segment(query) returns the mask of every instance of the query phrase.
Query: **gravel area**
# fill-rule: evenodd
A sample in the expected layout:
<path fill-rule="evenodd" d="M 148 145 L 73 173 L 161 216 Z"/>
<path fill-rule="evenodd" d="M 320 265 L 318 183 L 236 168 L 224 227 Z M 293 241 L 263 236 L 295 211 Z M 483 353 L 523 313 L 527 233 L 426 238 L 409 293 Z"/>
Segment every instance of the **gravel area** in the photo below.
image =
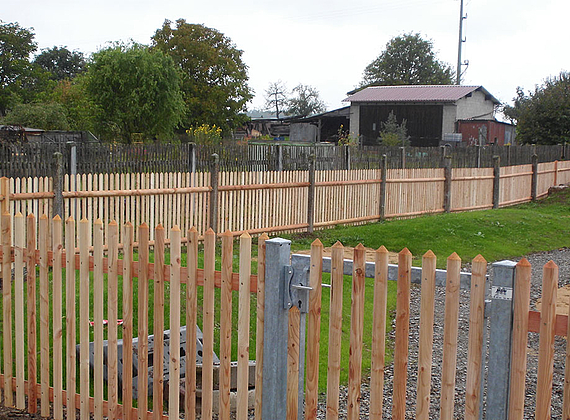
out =
<path fill-rule="evenodd" d="M 467 364 L 469 305 L 469 291 L 461 290 L 460 297 L 459 329 L 455 407 L 454 418 L 463 418 L 465 409 L 465 385 Z M 415 419 L 416 384 L 419 331 L 420 285 L 412 285 L 411 296 L 410 333 L 406 419 Z M 436 288 L 434 337 L 430 418 L 439 418 L 439 400 L 441 384 L 441 363 L 443 351 L 443 325 L 445 294 L 445 288 Z M 555 250 L 526 256 L 532 266 L 531 309 L 541 294 L 542 266 L 552 259 L 559 267 L 559 286 L 570 284 L 570 249 Z M 534 419 L 539 340 L 538 334 L 529 334 L 525 419 Z M 566 339 L 557 337 L 555 345 L 554 382 L 552 401 L 552 419 L 561 418 L 564 380 L 564 363 L 566 344 Z M 391 419 L 393 369 L 391 364 L 386 369 L 385 376 L 383 418 Z M 365 382 L 362 386 L 361 405 L 361 419 L 367 419 L 369 410 L 369 385 Z M 346 397 L 347 391 L 344 387 L 341 391 L 340 418 L 346 418 Z M 324 419 L 326 411 L 324 397 L 319 406 L 319 418 Z M 492 275 L 490 263 L 488 273 Z"/>

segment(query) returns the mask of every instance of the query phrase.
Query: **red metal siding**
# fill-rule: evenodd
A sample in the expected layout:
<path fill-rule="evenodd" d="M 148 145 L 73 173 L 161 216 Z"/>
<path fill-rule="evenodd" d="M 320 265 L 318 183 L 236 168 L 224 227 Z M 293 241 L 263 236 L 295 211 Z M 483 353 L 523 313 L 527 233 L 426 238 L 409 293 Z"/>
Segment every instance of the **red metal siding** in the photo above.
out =
<path fill-rule="evenodd" d="M 458 132 L 462 133 L 463 142 L 469 145 L 477 145 L 479 138 L 480 128 L 485 127 L 486 129 L 486 139 L 484 144 L 491 144 L 504 145 L 505 141 L 505 125 L 494 121 L 474 121 L 458 121 Z M 483 133 L 485 136 L 485 129 L 483 129 Z"/>

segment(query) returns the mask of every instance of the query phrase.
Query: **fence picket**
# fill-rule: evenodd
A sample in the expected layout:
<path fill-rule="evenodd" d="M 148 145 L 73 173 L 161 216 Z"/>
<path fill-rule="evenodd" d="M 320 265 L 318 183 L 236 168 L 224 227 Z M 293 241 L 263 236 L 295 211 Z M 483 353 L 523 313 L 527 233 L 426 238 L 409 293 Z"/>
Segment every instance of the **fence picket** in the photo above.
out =
<path fill-rule="evenodd" d="M 233 235 L 228 230 L 222 234 L 222 257 L 221 276 L 220 321 L 220 377 L 219 384 L 220 418 L 225 419 L 229 418 L 230 414 L 230 393 L 231 371 L 231 344 L 232 322 L 232 279 L 233 257 Z"/>
<path fill-rule="evenodd" d="M 398 255 L 398 270 L 397 293 L 396 320 L 396 335 L 394 355 L 394 374 L 393 397 L 393 410 L 392 415 L 395 420 L 405 420 L 406 390 L 408 352 L 409 318 L 411 262 L 412 256 L 408 249 L 404 248 Z"/>
<path fill-rule="evenodd" d="M 27 299 L 28 347 L 27 357 L 28 361 L 28 412 L 34 415 L 37 411 L 37 389 L 36 384 L 37 380 L 36 333 L 36 255 L 36 219 L 32 213 L 27 218 L 27 251 L 26 262 L 27 276 L 26 280 L 27 288 Z"/>
<path fill-rule="evenodd" d="M 12 407 L 14 404 L 13 400 L 12 377 L 12 318 L 11 314 L 12 310 L 11 291 L 12 291 L 11 260 L 12 228 L 11 216 L 9 212 L 5 212 L 1 215 L 2 233 L 3 233 L 1 242 L 3 254 L 2 261 L 2 279 L 3 283 L 2 287 L 3 303 L 3 334 L 4 368 L 5 385 L 4 390 L 4 402 L 7 407 Z M 47 256 L 47 244 L 45 244 L 46 254 Z"/>
<path fill-rule="evenodd" d="M 331 285 L 329 315 L 329 347 L 328 351 L 326 417 L 327 420 L 337 420 L 339 415 L 339 392 L 341 360 L 342 320 L 343 290 L 343 279 L 344 247 L 338 240 L 332 247 L 331 264 Z"/>
<path fill-rule="evenodd" d="M 541 313 L 538 370 L 536 404 L 536 420 L 545 420 L 550 419 L 551 403 L 553 380 L 554 336 L 554 329 L 556 314 L 556 305 L 558 282 L 558 267 L 553 261 L 549 261 L 543 268 L 542 299 L 542 309 Z"/>
<path fill-rule="evenodd" d="M 186 355 L 192 355 L 196 354 L 196 329 L 195 327 L 197 319 L 197 287 L 198 265 L 198 233 L 196 228 L 192 227 L 187 234 L 188 241 L 187 246 L 187 268 L 186 291 L 186 322 L 187 328 L 186 351 Z M 196 358 L 186 356 L 186 363 L 185 386 L 185 419 L 194 420 L 196 416 Z"/>
<path fill-rule="evenodd" d="M 300 331 L 300 311 L 297 306 L 293 306 L 289 311 L 288 316 L 288 329 L 287 352 L 287 373 L 286 420 L 297 420 L 298 416 L 299 392 L 299 353 Z"/>
<path fill-rule="evenodd" d="M 108 300 L 108 361 L 107 365 L 108 373 L 108 405 L 109 417 L 114 419 L 119 417 L 118 404 L 118 351 L 117 345 L 118 337 L 117 327 L 118 313 L 118 245 L 119 238 L 117 221 L 113 220 L 109 223 L 108 230 L 109 234 L 108 241 L 108 286 L 107 290 Z M 123 350 L 127 343 L 123 341 Z M 122 279 L 124 282 L 129 280 Z M 126 260 L 123 259 L 123 265 Z"/>
<path fill-rule="evenodd" d="M 148 315 L 149 293 L 149 280 L 148 276 L 149 270 L 149 229 L 148 224 L 144 223 L 139 226 L 139 249 L 138 272 L 138 346 L 137 350 L 138 366 L 137 385 L 138 419 L 143 420 L 146 416 L 148 405 Z"/>
<path fill-rule="evenodd" d="M 422 272 L 420 314 L 420 329 L 417 386 L 416 418 L 420 420 L 428 420 L 429 416 L 431 385 L 431 374 L 433 347 L 434 304 L 435 296 L 435 288 L 436 256 L 430 249 L 422 256 Z"/>
<path fill-rule="evenodd" d="M 350 420 L 355 420 L 360 418 L 360 407 L 361 385 L 363 337 L 364 306 L 365 288 L 365 249 L 362 244 L 358 244 L 354 249 L 354 261 L 352 287 L 351 321 L 350 336 L 349 368 L 348 391 L 348 401 L 347 418 Z"/>
<path fill-rule="evenodd" d="M 14 254 L 14 258 L 15 262 L 14 267 L 15 272 L 14 281 L 15 303 L 14 301 L 15 317 L 15 331 L 19 332 L 15 336 L 16 378 L 16 408 L 23 410 L 25 406 L 24 371 L 24 288 L 23 284 L 24 280 L 23 276 L 25 243 L 26 238 L 25 233 L 25 222 L 22 214 L 18 213 L 14 218 L 15 243 Z"/>
<path fill-rule="evenodd" d="M 123 377 L 122 397 L 123 403 L 123 416 L 124 420 L 132 420 L 132 381 L 133 359 L 133 281 L 133 273 L 132 269 L 133 255 L 134 227 L 129 221 L 125 226 L 123 260 L 123 350 L 123 369 L 122 373 Z"/>
<path fill-rule="evenodd" d="M 89 298 L 90 294 L 89 275 L 89 251 L 90 231 L 88 219 L 83 218 L 79 223 L 79 241 L 80 263 L 80 316 L 79 320 L 80 338 L 80 393 L 81 397 L 80 402 L 80 411 L 81 419 L 86 420 L 90 418 L 89 401 L 90 384 L 89 371 Z"/>
<path fill-rule="evenodd" d="M 250 317 L 250 300 L 251 254 L 251 236 L 245 232 L 240 237 L 239 274 L 239 299 L 238 322 L 238 355 L 237 378 L 237 403 L 236 418 L 239 420 L 247 420 L 248 416 L 249 360 L 249 339 Z"/>
<path fill-rule="evenodd" d="M 53 301 L 53 393 L 53 415 L 55 420 L 63 420 L 63 369 L 62 365 L 63 349 L 62 310 L 62 260 L 63 252 L 62 237 L 63 233 L 61 216 L 57 215 L 52 220 L 53 228 L 52 232 L 53 236 L 53 269 L 52 273 Z"/>
<path fill-rule="evenodd" d="M 181 231 L 176 224 L 171 230 L 170 280 L 170 346 L 169 351 L 170 355 L 169 362 L 169 418 L 174 419 L 179 419 L 180 381 L 180 295 L 181 289 L 180 285 L 181 267 Z M 186 356 L 187 361 L 196 353 Z M 162 416 L 162 411 L 159 412 L 160 416 Z"/>
<path fill-rule="evenodd" d="M 165 280 L 164 276 L 165 260 L 165 249 L 164 245 L 165 237 L 165 228 L 160 224 L 155 228 L 154 263 L 154 326 L 153 331 L 154 341 L 153 364 L 153 419 L 158 420 L 161 418 L 163 410 L 163 400 L 164 394 L 163 387 L 164 365 L 163 356 L 164 358 L 164 294 Z M 170 340 L 172 345 L 173 333 L 171 329 Z M 168 383 L 172 386 L 172 381 Z"/>
<path fill-rule="evenodd" d="M 93 306 L 94 338 L 93 344 L 94 350 L 93 368 L 94 374 L 94 416 L 95 420 L 103 420 L 103 290 L 104 286 L 103 279 L 103 245 L 104 227 L 102 219 L 98 219 L 94 222 L 93 233 L 93 258 L 94 262 L 93 271 Z"/>
<path fill-rule="evenodd" d="M 215 234 L 211 227 L 205 232 L 204 249 L 204 265 L 203 320 L 203 343 L 202 386 L 202 420 L 212 420 L 213 378 L 213 352 L 214 338 L 213 334 L 214 326 L 214 299 L 215 265 Z"/>
<path fill-rule="evenodd" d="M 261 420 L 262 407 L 262 403 L 263 361 L 264 321 L 265 323 L 265 262 L 266 248 L 265 241 L 269 239 L 268 235 L 264 233 L 258 238 L 257 293 L 257 312 L 256 335 L 256 368 L 255 372 L 256 376 L 255 381 L 255 420 Z"/>
<path fill-rule="evenodd" d="M 49 353 L 50 341 L 49 334 L 50 330 L 49 313 L 49 280 L 48 276 L 49 270 L 48 250 L 49 244 L 49 234 L 48 217 L 44 213 L 40 218 L 39 231 L 39 240 L 40 272 L 39 294 L 40 300 L 40 356 L 41 366 L 40 370 L 41 392 L 41 413 L 42 417 L 46 417 L 50 415 L 49 397 L 50 375 L 50 357 Z"/>

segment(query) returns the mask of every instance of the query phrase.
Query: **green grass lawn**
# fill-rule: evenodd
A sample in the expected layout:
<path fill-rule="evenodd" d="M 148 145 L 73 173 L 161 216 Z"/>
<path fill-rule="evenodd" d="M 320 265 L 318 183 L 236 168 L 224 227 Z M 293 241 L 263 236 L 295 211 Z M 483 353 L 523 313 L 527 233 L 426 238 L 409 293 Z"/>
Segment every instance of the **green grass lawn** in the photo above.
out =
<path fill-rule="evenodd" d="M 325 246 L 330 246 L 338 240 L 347 246 L 355 246 L 360 243 L 367 247 L 376 248 L 383 245 L 395 253 L 407 246 L 414 256 L 414 265 L 421 265 L 421 255 L 430 249 L 437 255 L 437 266 L 444 269 L 448 255 L 456 251 L 465 263 L 480 253 L 489 261 L 493 261 L 527 254 L 570 246 L 570 191 L 562 191 L 538 202 L 503 209 L 427 216 L 405 220 L 394 220 L 357 226 L 344 226 L 318 231 L 311 235 L 305 233 L 282 235 L 292 241 L 292 250 L 309 249 L 312 241 L 318 237 Z M 343 326 L 341 383 L 346 383 L 348 374 L 348 359 L 350 328 L 351 278 L 345 275 L 343 302 Z M 325 391 L 328 345 L 329 289 L 323 289 L 322 306 L 320 366 L 320 390 Z M 372 318 L 372 279 L 366 279 L 366 291 L 363 371 L 366 376 L 369 372 Z M 252 295 L 251 306 L 250 358 L 255 359 L 256 298 Z M 234 291 L 232 320 L 234 324 L 232 340 L 233 360 L 237 360 L 237 326 L 238 294 Z M 216 292 L 215 335 L 215 350 L 219 355 L 219 288 Z M 395 282 L 390 282 L 388 302 L 389 326 L 395 309 Z M 165 292 L 165 330 L 169 324 L 169 285 L 167 281 Z M 202 327 L 201 301 L 203 288 L 199 288 L 198 297 L 199 301 L 198 324 Z M 153 306 L 149 303 L 149 325 L 151 334 L 153 327 Z M 122 307 L 122 278 L 119 278 L 119 315 Z M 220 269 L 220 245 L 218 241 L 216 270 Z M 252 256 L 257 257 L 257 240 L 253 239 Z M 135 279 L 134 314 L 137 315 L 136 277 Z M 185 307 L 183 298 L 181 321 L 185 323 Z M 77 274 L 76 294 L 79 305 L 79 279 Z M 234 271 L 238 271 L 238 259 L 237 254 L 234 258 Z M 252 263 L 252 272 L 256 274 L 257 266 L 255 259 Z M 237 239 L 234 245 L 234 254 L 238 253 L 239 248 Z M 151 280 L 149 295 L 152 303 L 153 284 Z M 329 283 L 329 274 L 323 274 L 323 281 Z M 184 251 L 182 264 L 186 267 L 186 256 Z M 388 357 L 391 357 L 390 346 L 388 342 Z M 105 302 L 107 297 L 105 276 Z M 65 330 L 63 350 L 65 355 Z M 199 265 L 204 264 L 201 255 Z M 137 333 L 135 320 L 134 334 Z M 185 294 L 185 284 L 181 291 Z M 165 260 L 169 261 L 168 251 Z"/>

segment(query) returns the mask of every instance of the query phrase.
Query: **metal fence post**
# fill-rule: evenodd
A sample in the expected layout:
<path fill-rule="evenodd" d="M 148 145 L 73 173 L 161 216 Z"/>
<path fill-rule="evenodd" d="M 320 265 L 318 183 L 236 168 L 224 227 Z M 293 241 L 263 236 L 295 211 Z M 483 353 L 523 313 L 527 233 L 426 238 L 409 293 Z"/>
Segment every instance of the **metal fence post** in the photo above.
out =
<path fill-rule="evenodd" d="M 210 226 L 217 234 L 218 228 L 218 184 L 219 162 L 219 157 L 216 153 L 212 154 L 212 159 L 210 175 L 211 192 L 210 193 Z"/>
<path fill-rule="evenodd" d="M 494 173 L 493 192 L 493 209 L 498 209 L 500 200 L 500 156 L 493 156 Z"/>
<path fill-rule="evenodd" d="M 289 264 L 291 241 L 279 238 L 266 240 L 265 300 L 264 346 L 263 375 L 262 419 L 286 420 L 287 372 L 288 309 L 284 307 L 285 293 L 284 268 Z"/>
<path fill-rule="evenodd" d="M 387 155 L 383 153 L 381 161 L 381 173 L 380 196 L 380 220 L 385 220 L 386 198 L 387 171 Z"/>
<path fill-rule="evenodd" d="M 486 419 L 491 420 L 506 420 L 508 412 L 509 382 L 510 374 L 512 326 L 513 318 L 513 289 L 516 263 L 512 261 L 500 261 L 493 264 L 493 278 L 491 292 L 489 358 L 487 385 L 487 404 Z"/>
<path fill-rule="evenodd" d="M 278 166 L 277 170 L 281 172 L 282 170 L 283 172 L 283 148 L 281 144 L 277 145 L 277 154 Z"/>
<path fill-rule="evenodd" d="M 309 156 L 309 181 L 308 194 L 307 221 L 308 225 L 307 232 L 312 234 L 314 230 L 314 218 L 315 196 L 315 155 L 313 154 Z"/>
<path fill-rule="evenodd" d="M 400 161 L 401 169 L 405 169 L 406 167 L 406 152 L 405 147 L 400 147 Z"/>
<path fill-rule="evenodd" d="M 195 173 L 196 171 L 196 153 L 195 148 L 196 150 L 196 145 L 193 143 L 189 143 L 189 168 L 191 173 Z"/>
<path fill-rule="evenodd" d="M 63 220 L 63 198 L 62 194 L 63 190 L 63 156 L 61 152 L 54 152 L 54 174 L 53 183 L 54 193 L 53 212 L 53 216 L 59 215 Z"/>

